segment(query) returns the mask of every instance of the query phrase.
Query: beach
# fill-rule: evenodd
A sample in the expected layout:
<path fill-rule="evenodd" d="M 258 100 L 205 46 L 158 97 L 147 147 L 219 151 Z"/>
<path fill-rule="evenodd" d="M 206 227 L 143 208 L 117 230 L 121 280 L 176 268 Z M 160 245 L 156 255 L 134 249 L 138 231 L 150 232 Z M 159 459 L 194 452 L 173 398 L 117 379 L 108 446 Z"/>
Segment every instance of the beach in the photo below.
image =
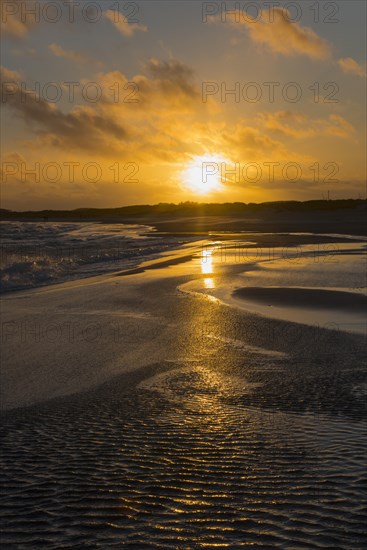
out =
<path fill-rule="evenodd" d="M 367 3 L 355 0 L 332 2 L 67 1 L 1 0 L 1 99 L 3 136 L 1 153 L 0 264 L 1 365 L 0 370 L 0 545 L 7 550 L 367 550 L 367 360 L 367 314 L 366 61 L 365 56 Z"/>
<path fill-rule="evenodd" d="M 136 264 L 88 277 L 6 293 L 2 300 L 3 363 L 2 374 L 3 465 L 2 540 L 8 548 L 86 548 L 215 548 L 363 548 L 366 541 L 363 510 L 366 442 L 366 371 L 364 357 L 366 335 L 363 305 L 365 298 L 365 239 L 346 235 L 243 233 L 197 237 Z"/>

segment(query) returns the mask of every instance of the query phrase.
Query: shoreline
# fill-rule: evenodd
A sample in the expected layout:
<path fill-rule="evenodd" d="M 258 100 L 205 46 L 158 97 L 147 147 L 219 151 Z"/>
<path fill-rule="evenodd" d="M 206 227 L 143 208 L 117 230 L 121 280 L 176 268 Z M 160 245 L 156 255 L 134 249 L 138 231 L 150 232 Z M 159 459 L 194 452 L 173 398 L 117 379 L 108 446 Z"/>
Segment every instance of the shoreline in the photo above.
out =
<path fill-rule="evenodd" d="M 367 200 L 359 199 L 341 199 L 339 200 L 283 201 L 267 203 L 227 203 L 223 204 L 193 203 L 146 205 L 137 205 L 114 208 L 82 208 L 74 210 L 49 210 L 22 212 L 14 212 L 3 209 L 0 213 L 0 221 L 98 222 L 108 224 L 120 223 L 148 225 L 153 227 L 158 231 L 176 233 L 186 232 L 200 234 L 212 231 L 235 231 L 286 232 L 338 233 L 367 236 L 367 226 L 366 222 Z"/>
<path fill-rule="evenodd" d="M 221 255 L 192 242 L 141 266 L 138 273 L 117 273 L 15 293 L 2 299 L 3 335 L 1 382 L 2 453 L 5 507 L 3 535 L 9 544 L 42 544 L 75 546 L 75 528 L 81 531 L 83 544 L 95 545 L 97 532 L 101 549 L 131 543 L 143 548 L 147 538 L 160 548 L 176 544 L 178 529 L 186 547 L 203 537 L 203 516 L 205 541 L 236 547 L 244 540 L 256 546 L 266 531 L 266 545 L 284 547 L 284 526 L 295 525 L 285 540 L 311 547 L 320 543 L 320 524 L 329 547 L 340 548 L 346 532 L 353 532 L 353 546 L 363 544 L 361 505 L 365 469 L 367 392 L 364 336 L 335 330 L 335 326 L 310 325 L 276 319 L 211 300 L 207 296 L 180 292 L 185 284 L 230 288 L 237 275 L 247 277 L 251 266 L 221 262 Z M 360 256 L 340 256 L 340 271 Z M 338 248 L 358 251 L 363 245 L 348 242 Z M 289 265 L 281 261 L 282 272 L 289 273 Z M 213 521 L 218 522 L 218 533 L 213 537 Z M 30 516 L 33 526 L 42 525 L 29 534 Z M 15 519 L 9 527 L 9 515 Z"/>
<path fill-rule="evenodd" d="M 367 237 L 360 235 L 356 236 L 349 234 L 290 233 L 246 232 L 182 232 L 154 232 L 141 235 L 152 240 L 157 239 L 157 246 L 163 248 L 157 251 L 149 250 L 148 254 L 139 255 L 108 261 L 85 262 L 78 263 L 78 250 L 81 254 L 81 258 L 87 257 L 85 253 L 95 246 L 97 251 L 105 249 L 94 243 L 57 244 L 50 247 L 50 260 L 61 259 L 60 253 L 65 247 L 66 260 L 71 253 L 71 258 L 76 260 L 75 266 L 68 267 L 65 272 L 58 273 L 56 279 L 50 278 L 47 282 L 31 280 L 29 284 L 24 283 L 21 287 L 5 287 L 0 289 L 0 296 L 4 297 L 10 294 L 52 286 L 102 277 L 106 275 L 131 275 L 140 273 L 146 269 L 155 269 L 154 265 L 170 265 L 170 257 L 178 253 L 187 246 L 195 247 L 202 252 L 213 244 L 220 245 L 222 255 L 226 256 L 236 246 L 238 254 L 243 256 L 244 262 L 246 256 L 251 254 L 252 250 L 260 250 L 261 254 L 268 254 L 270 258 L 277 249 L 283 248 L 284 254 L 292 256 L 304 245 L 315 245 L 315 256 L 326 254 L 332 255 L 336 253 L 338 243 L 349 243 L 354 240 L 360 244 L 367 241 Z M 37 260 L 34 252 L 38 250 L 37 245 L 14 242 L 4 245 L 4 256 L 10 255 L 13 247 L 16 254 L 21 252 L 21 260 L 30 261 L 33 256 Z M 111 251 L 113 257 L 116 253 L 116 245 L 109 245 L 110 249 L 106 247 L 105 252 Z M 124 251 L 123 243 L 117 245 L 117 251 Z M 40 260 L 48 259 L 47 253 L 43 256 L 40 248 Z M 36 223 L 29 220 L 25 223 Z M 86 268 L 93 272 L 85 272 Z M 123 265 L 117 267 L 118 262 Z M 27 252 L 29 246 L 29 259 Z M 186 260 L 190 260 L 189 254 Z"/>
<path fill-rule="evenodd" d="M 167 359 L 166 350 L 176 355 L 171 343 L 180 338 L 180 324 L 170 321 L 173 312 L 180 309 L 187 299 L 193 309 L 213 310 L 213 315 L 208 318 L 209 324 L 223 305 L 226 316 L 239 316 L 267 326 L 276 326 L 283 322 L 290 326 L 300 321 L 296 318 L 280 318 L 269 316 L 269 308 L 255 303 L 252 308 L 247 309 L 243 299 L 231 297 L 234 281 L 246 268 L 253 269 L 255 264 L 247 262 L 230 264 L 214 255 L 213 267 L 203 254 L 207 241 L 195 241 L 162 254 L 154 260 L 142 262 L 139 267 L 32 289 L 11 292 L 2 296 L 3 321 L 4 363 L 8 367 L 2 371 L 4 407 L 26 404 L 29 399 L 37 401 L 81 391 L 85 388 L 102 383 L 117 374 L 141 368 L 153 362 Z M 214 279 L 214 285 L 221 283 L 231 302 L 217 292 L 222 304 L 216 300 L 200 300 L 182 295 L 181 286 L 202 287 L 206 296 L 217 295 L 209 289 Z M 305 318 L 297 330 L 307 333 L 316 321 Z M 294 311 L 304 313 L 305 292 L 301 291 Z M 336 328 L 324 322 L 319 329 L 332 332 Z M 205 316 L 201 317 L 199 332 L 205 332 Z M 251 347 L 266 347 L 266 340 L 258 345 L 254 341 Z M 287 298 L 287 288 L 281 291 L 280 300 Z M 57 368 L 55 372 L 48 358 L 52 356 Z M 228 335 L 230 342 L 238 339 Z M 341 329 L 339 338 L 350 338 L 342 335 Z M 320 311 L 317 318 L 323 319 Z M 337 308 L 331 313 L 336 316 Z"/>
<path fill-rule="evenodd" d="M 367 225 L 363 214 L 362 219 L 349 220 L 345 221 L 336 218 L 330 221 L 301 221 L 296 219 L 288 221 L 244 220 L 238 220 L 225 217 L 212 219 L 211 217 L 192 219 L 169 219 L 165 220 L 148 217 L 142 217 L 130 218 L 120 217 L 113 219 L 103 217 L 80 218 L 71 216 L 50 218 L 46 220 L 42 217 L 31 218 L 27 217 L 1 217 L 0 222 L 61 223 L 88 223 L 142 225 L 150 226 L 155 230 L 154 234 L 173 236 L 206 236 L 210 233 L 220 232 L 231 233 L 300 233 L 321 234 L 325 235 L 336 234 L 367 237 Z M 193 232 L 192 225 L 196 226 Z"/>

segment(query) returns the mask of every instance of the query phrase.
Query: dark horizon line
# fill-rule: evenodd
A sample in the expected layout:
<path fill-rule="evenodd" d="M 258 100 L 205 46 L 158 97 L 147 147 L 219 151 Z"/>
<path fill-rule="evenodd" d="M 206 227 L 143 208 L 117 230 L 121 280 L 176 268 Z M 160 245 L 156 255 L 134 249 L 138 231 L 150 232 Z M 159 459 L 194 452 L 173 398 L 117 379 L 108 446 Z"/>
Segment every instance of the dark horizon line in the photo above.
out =
<path fill-rule="evenodd" d="M 0 208 L 0 214 L 7 215 L 23 214 L 64 213 L 69 213 L 69 214 L 86 212 L 111 212 L 132 211 L 136 209 L 148 209 L 152 211 L 158 211 L 165 208 L 171 209 L 208 207 L 213 209 L 221 207 L 229 208 L 230 207 L 250 208 L 275 206 L 318 205 L 341 205 L 342 203 L 350 205 L 358 203 L 367 203 L 367 198 L 346 198 L 342 199 L 311 199 L 302 201 L 296 200 L 288 200 L 266 201 L 260 203 L 236 201 L 230 202 L 208 202 L 182 201 L 177 203 L 171 202 L 161 202 L 153 204 L 137 204 L 114 207 L 81 207 L 73 209 L 56 209 L 48 208 L 40 210 L 13 210 L 5 208 Z M 148 211 L 139 213 L 150 213 Z"/>

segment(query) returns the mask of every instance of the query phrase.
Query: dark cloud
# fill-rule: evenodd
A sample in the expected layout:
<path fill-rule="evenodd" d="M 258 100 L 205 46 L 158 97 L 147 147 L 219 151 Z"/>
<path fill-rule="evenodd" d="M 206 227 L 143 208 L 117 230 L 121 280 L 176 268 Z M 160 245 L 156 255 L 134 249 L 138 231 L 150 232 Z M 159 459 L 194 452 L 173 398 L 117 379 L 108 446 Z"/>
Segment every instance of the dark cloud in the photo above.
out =
<path fill-rule="evenodd" d="M 100 147 L 110 147 L 114 149 L 120 149 L 115 145 L 116 140 L 128 140 L 128 133 L 125 128 L 104 114 L 98 114 L 97 108 L 87 107 L 77 107 L 68 113 L 62 112 L 54 103 L 50 103 L 33 93 L 25 91 L 15 79 L 9 82 L 9 75 L 15 74 L 6 69 L 1 68 L 1 101 L 13 110 L 40 134 L 48 137 L 51 144 L 60 146 L 66 149 L 76 148 L 103 152 Z"/>
<path fill-rule="evenodd" d="M 161 61 L 153 58 L 148 61 L 145 67 L 147 73 L 151 76 L 153 80 L 160 88 L 164 92 L 168 95 L 178 93 L 191 98 L 197 99 L 200 95 L 194 81 L 194 72 L 191 68 L 177 60 Z"/>

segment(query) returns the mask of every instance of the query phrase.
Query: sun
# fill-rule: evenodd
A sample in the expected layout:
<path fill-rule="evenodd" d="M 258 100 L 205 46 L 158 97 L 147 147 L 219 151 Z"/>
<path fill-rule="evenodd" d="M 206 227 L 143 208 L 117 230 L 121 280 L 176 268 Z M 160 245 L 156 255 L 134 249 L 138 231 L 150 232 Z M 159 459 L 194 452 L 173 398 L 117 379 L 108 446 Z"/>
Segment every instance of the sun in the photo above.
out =
<path fill-rule="evenodd" d="M 203 155 L 201 156 L 194 156 L 180 173 L 180 178 L 183 185 L 188 189 L 197 194 L 206 194 L 215 191 L 219 191 L 224 188 L 221 183 L 221 173 L 223 165 L 226 161 L 222 155 Z"/>

